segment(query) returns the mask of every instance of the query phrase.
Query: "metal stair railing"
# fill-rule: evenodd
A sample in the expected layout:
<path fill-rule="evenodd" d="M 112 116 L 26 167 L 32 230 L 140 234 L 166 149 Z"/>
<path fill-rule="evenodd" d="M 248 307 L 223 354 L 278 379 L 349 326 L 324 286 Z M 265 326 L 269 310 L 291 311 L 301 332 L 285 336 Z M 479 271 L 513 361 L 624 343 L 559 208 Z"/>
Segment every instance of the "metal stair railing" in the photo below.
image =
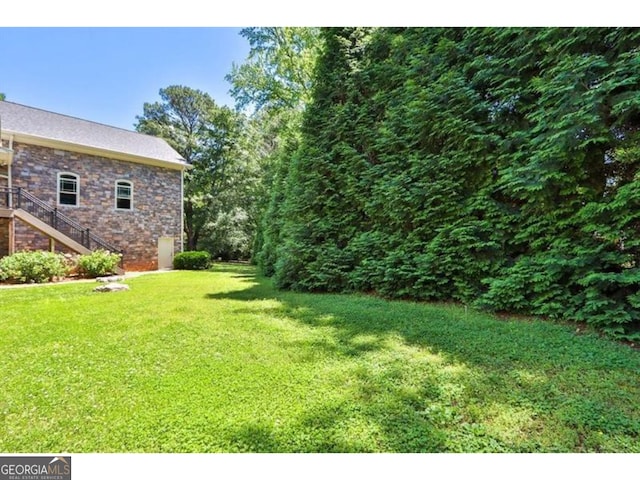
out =
<path fill-rule="evenodd" d="M 29 213 L 53 228 L 79 243 L 90 250 L 104 249 L 110 252 L 120 254 L 122 259 L 124 251 L 106 241 L 64 214 L 58 211 L 57 207 L 52 207 L 28 191 L 20 187 L 0 187 L 0 207 L 23 209 Z"/>

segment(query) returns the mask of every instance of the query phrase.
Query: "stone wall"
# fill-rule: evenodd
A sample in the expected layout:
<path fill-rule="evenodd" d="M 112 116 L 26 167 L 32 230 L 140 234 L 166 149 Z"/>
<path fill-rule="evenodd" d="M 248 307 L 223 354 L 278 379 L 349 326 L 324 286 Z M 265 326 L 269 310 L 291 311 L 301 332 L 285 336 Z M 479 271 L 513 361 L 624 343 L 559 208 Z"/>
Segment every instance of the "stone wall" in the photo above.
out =
<path fill-rule="evenodd" d="M 68 151 L 23 144 L 14 142 L 13 186 L 24 188 L 52 206 L 57 206 L 60 211 L 108 242 L 125 251 L 125 270 L 149 270 L 157 268 L 158 237 L 173 237 L 175 252 L 181 251 L 181 171 L 145 165 Z M 59 173 L 72 173 L 79 176 L 79 206 L 57 205 L 57 182 Z M 21 222 L 16 222 L 16 250 L 49 248 L 46 237 L 26 228 Z M 127 180 L 133 183 L 133 209 L 129 211 L 115 209 L 115 184 L 117 180 Z"/>
<path fill-rule="evenodd" d="M 14 224 L 14 247 L 15 251 L 25 251 L 44 250 L 48 251 L 50 248 L 50 242 L 48 237 L 32 227 L 18 219 L 15 219 Z M 59 253 L 72 253 L 74 252 L 63 245 L 56 242 L 55 245 L 55 251 Z"/>

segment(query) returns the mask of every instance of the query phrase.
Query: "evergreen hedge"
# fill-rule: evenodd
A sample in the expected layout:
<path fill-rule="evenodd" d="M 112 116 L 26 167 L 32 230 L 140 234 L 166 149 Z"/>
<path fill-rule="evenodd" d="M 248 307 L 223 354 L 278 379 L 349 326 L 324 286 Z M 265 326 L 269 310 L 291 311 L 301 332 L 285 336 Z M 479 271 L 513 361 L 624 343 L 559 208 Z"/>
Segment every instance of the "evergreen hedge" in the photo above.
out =
<path fill-rule="evenodd" d="M 314 99 L 306 111 L 300 146 L 282 164 L 264 220 L 259 263 L 280 287 L 312 291 L 375 291 L 389 297 L 425 300 L 455 300 L 493 310 L 543 315 L 552 318 L 587 322 L 613 335 L 640 339 L 640 30 L 632 28 L 332 28 L 324 30 L 325 50 L 317 66 Z"/>

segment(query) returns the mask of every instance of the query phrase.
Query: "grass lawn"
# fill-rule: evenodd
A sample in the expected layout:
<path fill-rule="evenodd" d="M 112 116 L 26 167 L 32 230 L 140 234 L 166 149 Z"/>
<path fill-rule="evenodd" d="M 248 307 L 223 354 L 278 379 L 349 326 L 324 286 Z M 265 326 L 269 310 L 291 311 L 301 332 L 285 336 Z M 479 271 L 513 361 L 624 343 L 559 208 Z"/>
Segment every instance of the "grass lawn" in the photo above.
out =
<path fill-rule="evenodd" d="M 0 290 L 0 354 L 2 369 L 0 396 L 0 452 L 585 452 L 640 452 L 640 352 L 590 334 L 575 334 L 575 328 L 541 321 L 505 320 L 451 306 L 393 302 L 360 295 L 316 295 L 274 291 L 268 280 L 257 278 L 251 266 L 219 265 L 209 272 L 176 272 L 147 275 L 128 280 L 131 291 L 106 294 L 92 293 L 95 284 L 85 283 Z"/>

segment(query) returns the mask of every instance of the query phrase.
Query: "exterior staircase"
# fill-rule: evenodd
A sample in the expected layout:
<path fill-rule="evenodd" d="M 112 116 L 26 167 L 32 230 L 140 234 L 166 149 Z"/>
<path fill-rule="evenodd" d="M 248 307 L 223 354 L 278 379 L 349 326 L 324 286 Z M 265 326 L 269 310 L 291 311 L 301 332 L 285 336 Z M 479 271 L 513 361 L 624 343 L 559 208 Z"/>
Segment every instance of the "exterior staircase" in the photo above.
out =
<path fill-rule="evenodd" d="M 19 219 L 52 239 L 79 254 L 87 254 L 92 251 L 100 249 L 121 255 L 121 266 L 124 252 L 93 233 L 89 229 L 84 227 L 26 190 L 20 187 L 0 187 L 0 216 Z"/>

